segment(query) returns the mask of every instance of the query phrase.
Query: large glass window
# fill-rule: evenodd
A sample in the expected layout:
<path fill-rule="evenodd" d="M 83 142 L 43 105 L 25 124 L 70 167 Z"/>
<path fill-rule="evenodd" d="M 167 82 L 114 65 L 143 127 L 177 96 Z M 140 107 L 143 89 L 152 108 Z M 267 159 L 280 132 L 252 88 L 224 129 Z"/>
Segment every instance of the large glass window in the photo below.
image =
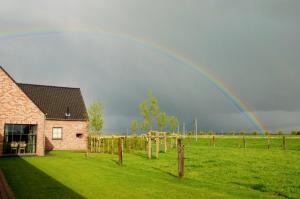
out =
<path fill-rule="evenodd" d="M 53 127 L 52 135 L 52 139 L 57 140 L 61 140 L 62 138 L 62 128 L 56 127 L 54 129 Z"/>
<path fill-rule="evenodd" d="M 5 124 L 4 141 L 4 153 L 7 154 L 26 153 L 30 153 L 34 154 L 36 151 L 36 133 L 37 127 L 36 125 L 26 124 Z"/>

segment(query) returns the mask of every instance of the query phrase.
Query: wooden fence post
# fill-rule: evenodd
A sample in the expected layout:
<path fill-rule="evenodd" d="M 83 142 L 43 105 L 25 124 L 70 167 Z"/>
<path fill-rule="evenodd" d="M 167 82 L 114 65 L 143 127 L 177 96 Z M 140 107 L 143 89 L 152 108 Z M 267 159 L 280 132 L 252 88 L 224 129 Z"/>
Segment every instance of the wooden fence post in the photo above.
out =
<path fill-rule="evenodd" d="M 283 150 L 286 150 L 286 138 L 287 137 L 283 136 L 283 142 L 282 147 L 283 145 Z"/>
<path fill-rule="evenodd" d="M 122 138 L 119 138 L 118 145 L 118 153 L 119 161 L 119 165 L 122 165 L 123 163 L 123 149 L 122 144 L 123 142 Z"/>
<path fill-rule="evenodd" d="M 156 132 L 156 136 L 155 140 L 156 146 L 156 154 L 155 152 L 156 159 L 158 159 L 159 151 L 160 138 L 159 137 L 159 132 Z"/>
<path fill-rule="evenodd" d="M 216 143 L 215 140 L 216 142 L 215 138 L 216 139 L 214 135 L 212 139 L 214 149 L 216 147 Z"/>
<path fill-rule="evenodd" d="M 267 148 L 269 151 L 270 147 L 270 136 L 268 136 L 267 139 Z"/>
<path fill-rule="evenodd" d="M 121 140 L 122 145 L 121 143 L 122 149 L 122 156 L 123 158 L 124 150 L 124 137 L 121 137 L 122 141 Z"/>
<path fill-rule="evenodd" d="M 111 149 L 111 154 L 114 154 L 114 136 L 112 136 Z"/>
<path fill-rule="evenodd" d="M 105 140 L 107 139 L 103 138 L 103 143 L 102 150 L 104 154 L 105 152 Z"/>
<path fill-rule="evenodd" d="M 165 131 L 164 136 L 164 151 L 166 154 L 167 150 L 167 134 Z"/>
<path fill-rule="evenodd" d="M 130 137 L 127 137 L 127 144 L 128 148 L 127 146 L 128 150 L 129 154 L 131 151 L 132 143 L 132 139 L 134 138 Z"/>
<path fill-rule="evenodd" d="M 125 150 L 129 149 L 128 148 L 128 143 L 127 134 L 124 138 L 123 145 L 123 151 L 125 147 Z"/>
<path fill-rule="evenodd" d="M 148 158 L 151 159 L 152 157 L 152 137 L 151 133 L 152 135 L 151 130 L 148 134 Z"/>
<path fill-rule="evenodd" d="M 183 178 L 184 176 L 184 145 L 182 143 L 182 139 L 178 139 L 178 176 L 179 178 Z"/>
<path fill-rule="evenodd" d="M 143 135 L 140 139 L 140 150 L 143 150 L 144 142 L 143 144 L 144 140 L 144 136 Z"/>
<path fill-rule="evenodd" d="M 147 137 L 145 135 L 144 140 L 144 150 L 147 151 L 148 144 L 147 141 Z"/>
<path fill-rule="evenodd" d="M 243 145 L 245 149 L 246 147 L 246 140 L 244 135 L 243 137 Z"/>
<path fill-rule="evenodd" d="M 109 148 L 110 150 L 110 141 L 108 137 L 107 140 L 107 153 L 110 153 Z"/>

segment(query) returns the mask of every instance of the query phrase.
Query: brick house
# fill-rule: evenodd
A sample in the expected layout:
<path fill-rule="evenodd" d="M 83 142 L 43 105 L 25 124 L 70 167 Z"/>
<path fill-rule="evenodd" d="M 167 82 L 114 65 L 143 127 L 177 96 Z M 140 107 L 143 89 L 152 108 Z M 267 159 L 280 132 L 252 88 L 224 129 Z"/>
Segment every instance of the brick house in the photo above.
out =
<path fill-rule="evenodd" d="M 7 155 L 25 154 L 43 156 L 47 150 L 86 150 L 87 146 L 88 122 L 86 109 L 81 92 L 79 88 L 73 88 L 50 86 L 27 84 L 23 84 L 17 83 L 0 65 L 0 156 Z"/>

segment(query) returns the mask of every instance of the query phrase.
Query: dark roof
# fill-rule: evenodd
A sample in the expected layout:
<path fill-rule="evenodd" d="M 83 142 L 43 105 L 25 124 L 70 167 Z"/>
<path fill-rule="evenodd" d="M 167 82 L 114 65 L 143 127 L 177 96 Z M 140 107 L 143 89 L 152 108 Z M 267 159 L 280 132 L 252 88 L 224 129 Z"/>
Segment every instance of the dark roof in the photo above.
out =
<path fill-rule="evenodd" d="M 87 120 L 87 113 L 83 98 L 81 92 L 79 88 L 73 88 L 52 86 L 38 85 L 30 84 L 26 84 L 16 83 L 24 92 L 39 108 L 43 113 L 47 115 L 46 118 L 56 120 Z M 65 117 L 69 109 L 70 117 Z"/>

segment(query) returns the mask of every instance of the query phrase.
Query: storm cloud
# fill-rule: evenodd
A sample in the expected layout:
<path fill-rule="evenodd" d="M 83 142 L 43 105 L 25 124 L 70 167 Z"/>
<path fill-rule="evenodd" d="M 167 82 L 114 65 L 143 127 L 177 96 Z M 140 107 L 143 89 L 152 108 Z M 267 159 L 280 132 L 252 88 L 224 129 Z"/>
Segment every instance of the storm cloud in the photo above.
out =
<path fill-rule="evenodd" d="M 170 0 L 158 1 L 142 0 L 80 1 L 76 0 L 68 1 L 27 1 L 1 0 L 0 5 L 0 35 L 11 32 L 10 36 L 0 36 L 0 64 L 19 82 L 80 87 L 88 105 L 95 100 L 101 100 L 105 108 L 105 132 L 124 131 L 129 127 L 130 121 L 135 118 L 140 119 L 138 105 L 145 98 L 150 89 L 159 100 L 161 109 L 170 114 L 178 116 L 191 129 L 193 119 L 197 116 L 201 130 L 253 130 L 253 126 L 245 118 L 243 113 L 239 112 L 225 96 L 192 67 L 164 54 L 159 50 L 118 35 L 128 35 L 133 38 L 143 39 L 177 51 L 195 63 L 207 67 L 234 89 L 238 95 L 252 107 L 252 111 L 256 113 L 270 130 L 300 128 L 300 77 L 300 23 L 300 2 L 296 0 L 255 0 L 251 1 L 245 0 Z M 61 32 L 49 34 L 29 34 L 17 37 L 14 33 L 63 30 L 67 28 L 81 31 Z M 105 30 L 114 34 L 93 31 L 96 29 Z"/>

